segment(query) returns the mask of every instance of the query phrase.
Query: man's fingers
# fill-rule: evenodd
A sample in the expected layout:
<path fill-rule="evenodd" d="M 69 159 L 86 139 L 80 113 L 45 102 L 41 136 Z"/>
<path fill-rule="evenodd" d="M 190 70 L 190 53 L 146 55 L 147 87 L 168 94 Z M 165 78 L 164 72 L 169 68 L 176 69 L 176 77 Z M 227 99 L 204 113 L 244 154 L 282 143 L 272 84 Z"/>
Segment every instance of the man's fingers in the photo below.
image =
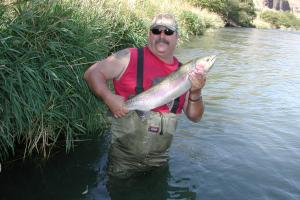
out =
<path fill-rule="evenodd" d="M 196 65 L 195 69 L 204 69 L 204 64 L 203 64 L 199 63 L 201 64 Z"/>
<path fill-rule="evenodd" d="M 114 117 L 117 118 L 124 117 L 129 111 L 127 108 L 123 107 L 122 108 L 114 113 Z"/>

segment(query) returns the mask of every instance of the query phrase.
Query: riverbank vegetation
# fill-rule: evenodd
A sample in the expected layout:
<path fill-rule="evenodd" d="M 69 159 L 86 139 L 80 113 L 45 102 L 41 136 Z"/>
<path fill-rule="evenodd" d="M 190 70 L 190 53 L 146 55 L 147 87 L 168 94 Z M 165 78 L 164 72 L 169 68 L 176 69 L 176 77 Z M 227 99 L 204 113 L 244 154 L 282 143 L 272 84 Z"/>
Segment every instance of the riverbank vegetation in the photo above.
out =
<path fill-rule="evenodd" d="M 255 8 L 254 4 L 252 0 L 189 0 L 193 5 L 202 7 L 207 9 L 212 12 L 217 13 L 221 16 L 223 20 L 229 26 L 253 27 L 252 23 L 256 16 Z"/>
<path fill-rule="evenodd" d="M 285 29 L 300 30 L 300 19 L 298 18 L 290 12 L 286 11 L 277 11 L 269 9 L 261 10 L 256 10 L 254 4 L 252 0 L 188 0 L 192 5 L 201 7 L 207 9 L 212 12 L 217 13 L 221 16 L 226 25 L 230 26 L 243 27 L 269 28 L 280 29 Z"/>
<path fill-rule="evenodd" d="M 85 69 L 93 63 L 122 48 L 140 46 L 146 44 L 146 36 L 151 19 L 156 12 L 172 12 L 177 16 L 180 26 L 181 41 L 187 40 L 192 36 L 202 34 L 206 29 L 222 27 L 224 23 L 218 15 L 201 10 L 181 1 L 166 1 L 162 4 L 155 1 L 123 1 L 119 0 L 99 1 L 93 0 L 87 1 L 61 0 L 45 1 L 35 0 L 29 1 L 23 0 L 9 1 L 1 0 L 0 9 L 0 95 L 0 160 L 4 161 L 14 155 L 48 157 L 55 147 L 61 146 L 68 151 L 74 146 L 74 142 L 78 141 L 88 134 L 96 133 L 101 134 L 109 125 L 106 116 L 107 108 L 91 94 L 82 77 Z"/>
<path fill-rule="evenodd" d="M 257 28 L 269 28 L 282 29 L 286 29 L 299 30 L 300 28 L 300 19 L 296 17 L 296 16 L 289 12 L 276 11 L 272 10 L 267 10 L 260 12 L 260 13 L 258 17 L 254 23 Z"/>

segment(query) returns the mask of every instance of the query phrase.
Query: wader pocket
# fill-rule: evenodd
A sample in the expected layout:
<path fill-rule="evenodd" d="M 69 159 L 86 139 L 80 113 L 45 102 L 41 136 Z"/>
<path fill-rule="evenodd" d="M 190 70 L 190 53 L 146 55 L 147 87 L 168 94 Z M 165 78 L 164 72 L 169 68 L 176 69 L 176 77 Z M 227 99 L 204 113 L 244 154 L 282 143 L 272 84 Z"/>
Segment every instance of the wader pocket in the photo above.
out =
<path fill-rule="evenodd" d="M 163 125 L 162 132 L 165 134 L 169 134 L 174 135 L 177 127 L 177 116 L 175 114 L 169 113 L 163 113 L 162 115 Z"/>
<path fill-rule="evenodd" d="M 177 118 L 175 114 L 169 113 L 152 113 L 149 118 L 147 122 L 148 126 L 148 132 L 150 136 L 151 134 L 151 142 L 148 146 L 148 152 L 149 154 L 156 153 L 162 153 L 167 151 L 171 144 L 173 137 L 174 134 L 176 130 L 177 122 Z"/>
<path fill-rule="evenodd" d="M 139 128 L 141 123 L 142 123 L 138 115 L 133 111 L 132 111 L 128 113 L 128 114 L 121 118 L 113 118 L 112 121 L 111 129 L 112 135 L 112 142 L 113 144 L 116 140 L 121 138 L 129 134 L 134 134 Z M 140 123 L 137 123 L 138 122 Z"/>

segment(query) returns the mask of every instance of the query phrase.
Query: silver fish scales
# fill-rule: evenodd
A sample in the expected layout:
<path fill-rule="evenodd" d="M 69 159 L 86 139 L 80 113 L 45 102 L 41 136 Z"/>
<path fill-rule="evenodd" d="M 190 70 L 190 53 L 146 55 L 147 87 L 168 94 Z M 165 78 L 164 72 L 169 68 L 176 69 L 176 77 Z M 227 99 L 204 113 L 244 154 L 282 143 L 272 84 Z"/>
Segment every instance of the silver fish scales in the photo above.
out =
<path fill-rule="evenodd" d="M 204 72 L 207 73 L 212 67 L 216 59 L 216 56 L 207 56 L 209 57 L 196 58 L 182 65 L 180 69 L 170 74 L 163 79 L 160 83 L 153 86 L 147 90 L 126 101 L 124 106 L 129 110 L 133 110 L 148 111 L 155 108 L 168 103 L 175 99 L 186 92 L 191 88 L 191 82 L 188 77 L 188 73 L 198 65 L 204 65 Z"/>

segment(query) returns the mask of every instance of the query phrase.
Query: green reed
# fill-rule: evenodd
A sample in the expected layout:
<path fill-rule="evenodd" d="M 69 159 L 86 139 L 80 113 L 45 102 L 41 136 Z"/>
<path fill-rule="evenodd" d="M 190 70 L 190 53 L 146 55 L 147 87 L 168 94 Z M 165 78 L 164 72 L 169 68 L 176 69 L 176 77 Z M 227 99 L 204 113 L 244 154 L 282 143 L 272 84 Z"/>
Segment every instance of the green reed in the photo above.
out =
<path fill-rule="evenodd" d="M 131 33 L 131 27 L 119 29 L 119 27 L 124 27 L 124 22 L 114 17 L 103 9 L 92 15 L 77 3 L 69 1 L 17 1 L 12 4 L 1 6 L 1 21 L 7 23 L 1 26 L 0 39 L 0 85 L 1 89 L 0 96 L 1 105 L 0 110 L 1 116 L 0 131 L 0 160 L 4 160 L 13 153 L 16 146 L 21 148 L 25 156 L 38 153 L 47 158 L 51 150 L 60 141 L 65 141 L 66 150 L 69 151 L 75 141 L 90 132 L 97 131 L 101 133 L 107 128 L 108 122 L 105 116 L 107 108 L 91 94 L 86 84 L 82 78 L 85 70 L 88 66 L 112 52 L 129 44 L 136 46 L 146 41 L 140 37 L 136 37 L 137 33 Z M 4 18 L 9 15 L 12 19 Z"/>

